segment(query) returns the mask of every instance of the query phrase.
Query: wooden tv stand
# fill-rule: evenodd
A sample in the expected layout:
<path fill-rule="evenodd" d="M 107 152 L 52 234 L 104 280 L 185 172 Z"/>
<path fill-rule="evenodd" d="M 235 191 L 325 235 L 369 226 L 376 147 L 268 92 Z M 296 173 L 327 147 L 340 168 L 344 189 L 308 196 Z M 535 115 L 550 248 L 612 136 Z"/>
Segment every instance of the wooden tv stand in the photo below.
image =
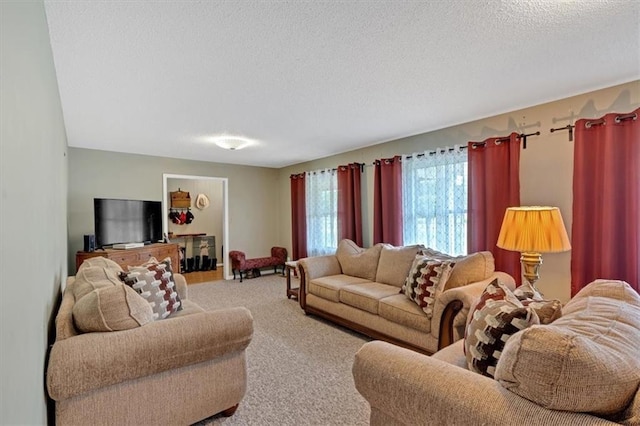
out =
<path fill-rule="evenodd" d="M 180 272 L 180 268 L 179 245 L 174 243 L 158 243 L 144 246 L 144 247 L 121 250 L 109 249 L 100 249 L 93 252 L 85 252 L 79 251 L 76 255 L 76 271 L 85 259 L 96 257 L 105 257 L 110 259 L 117 263 L 126 271 L 128 266 L 137 266 L 146 262 L 149 258 L 153 257 L 160 261 L 168 257 L 171 257 L 172 269 L 175 272 Z"/>

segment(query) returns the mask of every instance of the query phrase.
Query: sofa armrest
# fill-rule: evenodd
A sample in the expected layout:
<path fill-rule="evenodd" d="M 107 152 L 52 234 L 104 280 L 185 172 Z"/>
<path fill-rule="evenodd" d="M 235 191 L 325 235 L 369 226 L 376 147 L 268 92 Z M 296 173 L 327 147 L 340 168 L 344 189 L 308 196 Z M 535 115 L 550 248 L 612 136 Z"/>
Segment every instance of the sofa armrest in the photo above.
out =
<path fill-rule="evenodd" d="M 342 273 L 341 266 L 336 255 L 327 255 L 325 256 L 309 257 L 298 260 L 300 276 L 300 282 L 298 294 L 298 300 L 301 308 L 306 309 L 306 295 L 308 291 L 308 282 L 313 279 L 325 276 L 337 275 Z"/>
<path fill-rule="evenodd" d="M 439 339 L 440 344 L 439 349 L 448 345 L 464 337 L 464 330 L 467 318 L 470 308 L 474 306 L 477 300 L 490 282 L 497 278 L 501 282 L 511 289 L 515 289 L 515 281 L 511 276 L 503 272 L 494 272 L 491 276 L 484 280 L 463 286 L 446 290 L 435 300 L 431 326 L 431 332 L 433 336 Z"/>
<path fill-rule="evenodd" d="M 176 290 L 180 299 L 188 299 L 188 288 L 187 284 L 186 279 L 183 275 L 178 273 L 174 273 L 173 275 L 174 277 L 174 281 L 176 285 Z"/>
<path fill-rule="evenodd" d="M 319 277 L 342 274 L 342 270 L 336 255 L 327 255 L 325 256 L 309 257 L 298 260 L 300 266 L 304 269 L 304 273 L 307 280 L 312 280 Z"/>
<path fill-rule="evenodd" d="M 369 403 L 373 412 L 381 412 L 387 420 L 394 419 L 399 424 L 446 424 L 450 425 L 463 424 L 495 425 L 514 424 L 540 425 L 559 424 L 591 425 L 615 424 L 587 414 L 548 410 L 505 389 L 495 380 L 430 357 L 381 341 L 375 341 L 366 344 L 357 352 L 352 370 L 356 388 Z M 372 415 L 371 424 L 382 424 Z"/>
<path fill-rule="evenodd" d="M 63 400 L 99 388 L 214 359 L 229 353 L 242 351 L 249 345 L 253 332 L 253 321 L 251 313 L 246 308 L 240 307 L 159 320 L 135 329 L 113 332 L 99 332 L 82 334 L 60 341 L 56 341 L 51 350 L 46 377 L 49 396 L 55 400 Z"/>

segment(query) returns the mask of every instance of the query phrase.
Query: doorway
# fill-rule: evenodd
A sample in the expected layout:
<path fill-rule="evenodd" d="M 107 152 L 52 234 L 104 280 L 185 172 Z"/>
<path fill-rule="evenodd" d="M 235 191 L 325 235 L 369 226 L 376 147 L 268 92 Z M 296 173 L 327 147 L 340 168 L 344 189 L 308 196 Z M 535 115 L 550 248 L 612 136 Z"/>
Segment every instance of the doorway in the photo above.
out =
<path fill-rule="evenodd" d="M 198 257 L 199 262 L 204 260 L 199 256 L 201 248 L 193 248 L 194 241 L 208 241 L 206 245 L 214 245 L 208 249 L 217 260 L 217 268 L 222 267 L 222 279 L 230 279 L 230 265 L 225 261 L 229 243 L 228 208 L 228 178 L 171 174 L 163 174 L 163 233 L 169 235 L 171 231 L 174 238 L 170 241 L 178 243 L 185 248 L 185 259 Z M 189 192 L 191 201 L 189 208 L 171 210 L 170 192 L 179 191 Z M 169 213 L 183 215 L 191 219 L 185 222 L 180 220 L 169 220 Z M 192 271 L 196 264 L 192 264 Z M 210 265 L 213 259 L 209 259 Z M 197 269 L 205 269 L 201 267 Z"/>

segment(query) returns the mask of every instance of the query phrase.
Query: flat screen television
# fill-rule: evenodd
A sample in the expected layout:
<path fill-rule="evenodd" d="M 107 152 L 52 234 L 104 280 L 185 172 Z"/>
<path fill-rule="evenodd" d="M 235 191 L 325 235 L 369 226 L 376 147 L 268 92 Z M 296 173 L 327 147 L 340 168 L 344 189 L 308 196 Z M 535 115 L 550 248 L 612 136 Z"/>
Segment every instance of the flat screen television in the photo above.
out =
<path fill-rule="evenodd" d="M 99 248 L 121 243 L 155 243 L 162 239 L 162 207 L 160 201 L 150 201 L 115 199 L 94 198 L 94 217 L 96 244 Z"/>

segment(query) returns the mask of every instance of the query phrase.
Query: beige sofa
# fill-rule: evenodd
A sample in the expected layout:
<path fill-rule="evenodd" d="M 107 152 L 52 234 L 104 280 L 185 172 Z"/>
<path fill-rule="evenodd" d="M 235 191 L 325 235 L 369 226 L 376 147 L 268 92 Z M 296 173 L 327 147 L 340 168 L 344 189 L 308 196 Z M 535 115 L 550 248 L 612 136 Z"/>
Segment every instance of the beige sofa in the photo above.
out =
<path fill-rule="evenodd" d="M 185 278 L 175 273 L 174 278 L 183 309 L 165 319 L 157 320 L 127 330 L 83 333 L 77 329 L 73 319 L 76 300 L 75 277 L 69 277 L 56 320 L 56 339 L 50 353 L 46 375 L 46 384 L 49 395 L 55 402 L 55 416 L 57 425 L 191 424 L 220 412 L 226 415 L 232 415 L 245 393 L 247 377 L 246 372 L 245 349 L 252 339 L 253 325 L 251 313 L 244 307 L 208 312 L 189 300 Z M 102 320 L 94 325 L 116 328 L 121 327 L 122 321 L 106 322 Z M 128 289 L 127 303 L 136 302 Z M 139 311 L 131 314 L 129 319 L 141 317 Z M 117 288 L 124 292 L 126 286 Z"/>
<path fill-rule="evenodd" d="M 513 278 L 507 274 L 494 271 L 494 260 L 490 252 L 476 253 L 463 258 L 452 258 L 441 253 L 418 246 L 395 247 L 384 244 L 378 244 L 366 250 L 359 247 L 349 240 L 341 240 L 335 255 L 304 258 L 299 261 L 301 275 L 299 297 L 299 302 L 305 313 L 319 316 L 366 335 L 425 353 L 433 353 L 461 338 L 464 333 L 464 326 L 470 305 L 481 293 L 488 283 L 497 278 L 506 284 L 513 285 Z M 410 272 L 417 253 L 424 251 L 435 259 L 450 259 L 456 262 L 450 276 L 443 287 L 444 291 L 435 298 L 431 315 L 402 293 L 401 289 Z"/>
<path fill-rule="evenodd" d="M 620 281 L 597 281 L 586 287 L 563 307 L 563 316 L 548 325 L 536 325 L 518 332 L 508 339 L 497 365 L 495 380 L 468 370 L 462 340 L 429 357 L 380 341 L 366 343 L 356 355 L 353 370 L 356 387 L 371 405 L 371 425 L 496 425 L 515 424 L 538 425 L 600 425 L 613 424 L 640 425 L 640 389 L 640 296 L 627 284 Z"/>

